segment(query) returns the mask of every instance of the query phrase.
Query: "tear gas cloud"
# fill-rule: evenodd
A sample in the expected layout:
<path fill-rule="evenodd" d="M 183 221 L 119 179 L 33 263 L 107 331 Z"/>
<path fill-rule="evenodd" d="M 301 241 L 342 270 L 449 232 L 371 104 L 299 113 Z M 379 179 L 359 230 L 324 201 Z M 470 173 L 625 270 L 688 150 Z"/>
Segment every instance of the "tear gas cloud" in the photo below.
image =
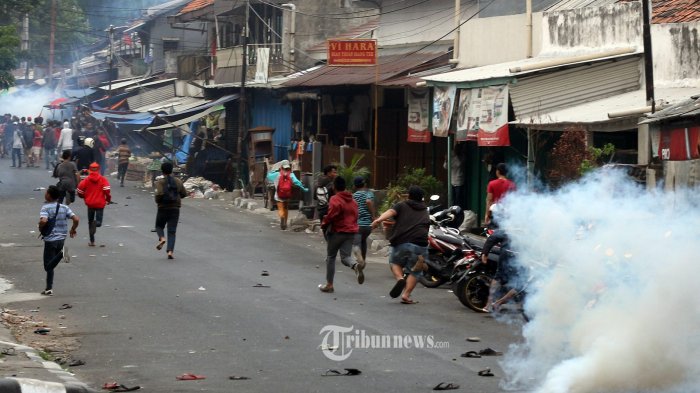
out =
<path fill-rule="evenodd" d="M 8 113 L 15 115 L 19 118 L 24 117 L 32 117 L 32 119 L 40 115 L 45 119 L 51 118 L 52 111 L 42 106 L 49 104 L 52 100 L 56 98 L 54 93 L 50 90 L 46 89 L 38 90 L 21 90 L 13 94 L 0 96 L 0 116 Z"/>
<path fill-rule="evenodd" d="M 521 271 L 520 277 L 533 277 L 528 287 L 525 309 L 531 320 L 523 328 L 523 342 L 511 347 L 502 363 L 507 376 L 504 389 L 525 389 L 540 393 L 665 392 L 687 392 L 700 390 L 700 364 L 696 361 L 700 350 L 700 297 L 697 292 L 700 287 L 700 211 L 696 194 L 689 190 L 680 192 L 646 191 L 618 171 L 597 171 L 578 183 L 547 194 L 538 194 L 522 191 L 509 195 L 504 202 L 505 212 L 500 221 L 509 234 Z"/>

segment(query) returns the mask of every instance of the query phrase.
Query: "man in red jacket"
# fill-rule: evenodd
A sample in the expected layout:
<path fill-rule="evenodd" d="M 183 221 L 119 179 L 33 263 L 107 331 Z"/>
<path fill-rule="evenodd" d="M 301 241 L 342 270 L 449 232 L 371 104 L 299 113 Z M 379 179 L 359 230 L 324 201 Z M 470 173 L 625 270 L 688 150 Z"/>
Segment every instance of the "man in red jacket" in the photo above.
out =
<path fill-rule="evenodd" d="M 327 234 L 327 254 L 326 263 L 327 267 L 326 284 L 319 285 L 319 289 L 323 292 L 330 293 L 334 292 L 333 282 L 335 271 L 336 256 L 340 250 L 341 262 L 354 270 L 359 284 L 364 283 L 364 261 L 357 262 L 352 255 L 352 247 L 355 235 L 358 231 L 358 206 L 350 192 L 346 191 L 346 181 L 340 176 L 336 176 L 333 182 L 333 186 L 336 193 L 329 200 L 328 212 L 324 218 L 321 227 Z"/>
<path fill-rule="evenodd" d="M 108 181 L 104 176 L 100 175 L 100 166 L 94 161 L 89 167 L 89 175 L 78 184 L 77 192 L 79 197 L 83 198 L 88 208 L 88 218 L 90 241 L 89 246 L 95 246 L 95 238 L 96 228 L 102 225 L 104 207 L 111 202 L 111 198 L 110 185 Z"/>

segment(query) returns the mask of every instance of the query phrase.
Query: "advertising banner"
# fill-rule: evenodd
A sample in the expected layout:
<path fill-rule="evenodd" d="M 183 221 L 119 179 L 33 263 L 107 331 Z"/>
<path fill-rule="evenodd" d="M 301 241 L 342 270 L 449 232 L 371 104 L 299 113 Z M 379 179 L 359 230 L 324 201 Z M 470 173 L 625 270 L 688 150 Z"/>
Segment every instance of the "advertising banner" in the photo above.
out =
<path fill-rule="evenodd" d="M 432 128 L 433 134 L 437 137 L 447 137 L 449 133 L 450 122 L 454 106 L 456 91 L 456 86 L 450 86 L 448 87 L 434 87 L 433 112 L 433 117 Z"/>
<path fill-rule="evenodd" d="M 431 142 L 431 134 L 429 131 L 429 88 L 417 88 L 415 89 L 409 89 L 408 96 L 408 142 L 427 143 Z"/>
<path fill-rule="evenodd" d="M 373 39 L 329 39 L 327 42 L 327 64 L 330 66 L 372 66 L 376 65 L 377 51 L 377 41 Z"/>
<path fill-rule="evenodd" d="M 458 112 L 456 141 L 477 140 L 479 146 L 510 146 L 508 126 L 508 85 L 462 90 L 460 94 L 460 100 Z"/>

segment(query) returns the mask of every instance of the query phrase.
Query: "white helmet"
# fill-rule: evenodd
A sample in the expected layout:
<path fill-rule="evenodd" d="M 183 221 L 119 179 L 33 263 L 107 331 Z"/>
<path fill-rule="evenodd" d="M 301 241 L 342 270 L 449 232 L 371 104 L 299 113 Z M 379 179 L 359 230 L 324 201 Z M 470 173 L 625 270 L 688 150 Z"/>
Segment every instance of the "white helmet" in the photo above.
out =
<path fill-rule="evenodd" d="M 94 143 L 95 143 L 93 138 L 86 138 L 84 141 L 84 146 L 86 146 L 92 148 L 94 147 Z"/>

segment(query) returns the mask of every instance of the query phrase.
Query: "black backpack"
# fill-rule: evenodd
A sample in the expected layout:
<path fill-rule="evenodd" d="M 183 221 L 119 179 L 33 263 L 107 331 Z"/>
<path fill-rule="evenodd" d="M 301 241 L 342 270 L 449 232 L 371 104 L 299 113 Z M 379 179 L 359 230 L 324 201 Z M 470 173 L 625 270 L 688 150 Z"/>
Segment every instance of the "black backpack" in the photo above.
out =
<path fill-rule="evenodd" d="M 48 220 L 44 226 L 40 228 L 40 234 L 41 238 L 44 238 L 50 235 L 53 230 L 55 226 L 59 211 L 60 207 L 60 202 L 56 202 L 56 208 L 55 213 L 53 217 L 49 217 Z"/>
<path fill-rule="evenodd" d="M 162 203 L 166 204 L 175 203 L 178 201 L 179 195 L 177 184 L 174 179 L 170 176 L 165 176 L 166 183 L 163 190 Z"/>

